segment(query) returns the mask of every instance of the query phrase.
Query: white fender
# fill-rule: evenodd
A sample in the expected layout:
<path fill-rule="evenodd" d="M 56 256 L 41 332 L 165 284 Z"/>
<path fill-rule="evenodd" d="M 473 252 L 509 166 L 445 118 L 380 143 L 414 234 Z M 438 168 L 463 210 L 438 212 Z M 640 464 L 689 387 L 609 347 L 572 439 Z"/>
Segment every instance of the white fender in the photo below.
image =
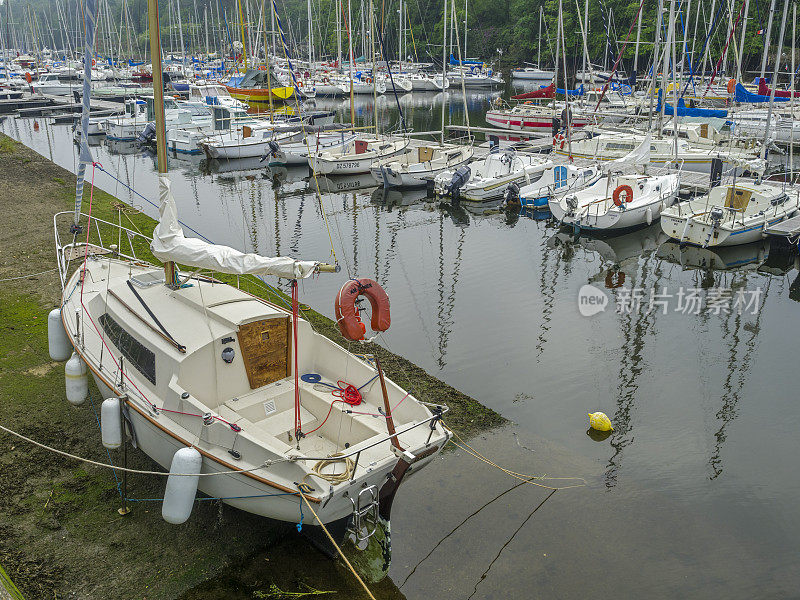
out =
<path fill-rule="evenodd" d="M 65 379 L 66 395 L 69 402 L 77 407 L 84 403 L 88 395 L 88 381 L 87 368 L 83 360 L 77 353 L 73 352 L 71 357 L 67 362 L 65 366 Z"/>
<path fill-rule="evenodd" d="M 653 220 L 653 215 L 652 208 L 648 207 L 645 212 L 645 218 L 647 225 L 651 225 Z"/>
<path fill-rule="evenodd" d="M 198 485 L 202 462 L 202 456 L 194 447 L 185 447 L 176 451 L 171 462 L 170 473 L 168 477 L 162 508 L 162 516 L 169 524 L 182 524 L 188 520 L 192 512 Z M 191 474 L 186 476 L 176 474 Z"/>
<path fill-rule="evenodd" d="M 114 449 L 119 448 L 122 444 L 122 428 L 120 408 L 120 400 L 115 397 L 104 400 L 101 406 L 101 437 L 103 446 L 109 449 Z"/>
<path fill-rule="evenodd" d="M 73 348 L 62 322 L 61 317 L 61 310 L 58 308 L 51 310 L 48 316 L 48 335 L 49 355 L 52 360 L 60 362 L 65 361 L 70 358 Z"/>

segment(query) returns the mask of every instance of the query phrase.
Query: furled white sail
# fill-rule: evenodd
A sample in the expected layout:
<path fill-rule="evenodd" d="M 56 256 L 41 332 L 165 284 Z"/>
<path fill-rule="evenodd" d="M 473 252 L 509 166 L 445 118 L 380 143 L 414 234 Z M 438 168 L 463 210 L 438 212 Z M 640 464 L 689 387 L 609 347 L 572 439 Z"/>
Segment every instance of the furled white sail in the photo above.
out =
<path fill-rule="evenodd" d="M 618 159 L 606 163 L 606 170 L 618 171 L 630 167 L 643 166 L 649 164 L 650 160 L 651 140 L 651 134 L 649 131 L 640 145 L 624 156 Z"/>
<path fill-rule="evenodd" d="M 172 261 L 182 265 L 208 269 L 218 272 L 237 274 L 270 275 L 292 279 L 305 278 L 313 274 L 318 263 L 310 261 L 300 261 L 287 257 L 270 258 L 251 253 L 244 253 L 230 247 L 213 244 L 194 238 L 186 238 L 178 222 L 176 206 L 171 192 L 169 178 L 163 174 L 159 176 L 160 216 L 159 222 L 154 231 L 150 249 L 158 259 L 164 261 Z"/>

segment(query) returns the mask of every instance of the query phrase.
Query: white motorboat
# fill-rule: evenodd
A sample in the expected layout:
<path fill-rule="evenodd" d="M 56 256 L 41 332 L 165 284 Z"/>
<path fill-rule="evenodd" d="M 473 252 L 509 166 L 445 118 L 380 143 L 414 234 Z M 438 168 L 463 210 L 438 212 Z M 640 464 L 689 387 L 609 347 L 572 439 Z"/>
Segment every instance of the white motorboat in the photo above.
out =
<path fill-rule="evenodd" d="M 412 91 L 413 87 L 412 81 L 407 74 L 391 72 L 391 77 L 387 75 L 385 79 L 386 91 L 390 92 L 403 93 Z"/>
<path fill-rule="evenodd" d="M 32 89 L 34 93 L 56 96 L 63 96 L 72 95 L 74 91 L 81 92 L 81 85 L 79 81 L 75 81 L 63 82 L 59 79 L 59 75 L 55 73 L 46 73 L 40 75 L 36 82 L 32 82 Z"/>
<path fill-rule="evenodd" d="M 303 132 L 299 127 L 285 128 L 267 122 L 250 125 L 244 125 L 240 127 L 208 136 L 198 143 L 209 159 L 217 159 L 228 160 L 263 156 L 268 150 L 270 142 L 281 143 L 292 142 L 302 139 Z"/>
<path fill-rule="evenodd" d="M 450 82 L 450 87 L 459 88 L 463 85 L 465 89 L 484 89 L 497 87 L 505 83 L 501 76 L 495 73 L 491 70 L 486 71 L 468 72 L 453 71 L 449 72 L 447 76 Z"/>
<path fill-rule="evenodd" d="M 540 83 L 546 84 L 552 81 L 554 76 L 554 71 L 543 70 L 537 67 L 525 67 L 512 70 L 512 78 L 516 80 L 541 82 Z"/>
<path fill-rule="evenodd" d="M 316 91 L 316 96 L 342 96 L 349 93 L 349 84 L 345 86 L 345 80 L 337 76 L 333 75 L 324 74 L 319 76 L 313 81 L 313 85 Z"/>
<path fill-rule="evenodd" d="M 659 176 L 610 174 L 582 190 L 551 199 L 549 205 L 553 217 L 561 223 L 585 230 L 622 230 L 648 225 L 659 218 L 663 210 L 672 205 L 679 191 L 679 173 Z"/>
<path fill-rule="evenodd" d="M 527 207 L 543 209 L 547 208 L 551 199 L 560 197 L 566 194 L 580 190 L 593 184 L 603 175 L 602 171 L 596 167 L 580 167 L 570 164 L 568 165 L 556 165 L 537 173 L 530 177 L 530 182 L 516 190 L 512 190 L 512 194 L 505 199 L 510 203 L 514 200 L 514 195 L 522 207 Z"/>
<path fill-rule="evenodd" d="M 140 104 L 140 100 L 126 101 L 126 113 L 120 116 L 107 118 L 105 125 L 107 138 L 118 141 L 132 141 L 137 139 L 139 135 L 143 133 L 148 123 L 154 119 L 154 100 L 152 96 L 143 97 L 144 105 Z M 172 98 L 164 98 L 165 119 L 168 125 L 191 122 L 191 115 L 189 110 L 181 108 L 176 100 Z"/>
<path fill-rule="evenodd" d="M 308 164 L 316 173 L 324 175 L 349 175 L 363 173 L 369 173 L 374 162 L 408 152 L 409 142 L 407 138 L 364 136 L 358 136 L 354 141 L 352 149 L 346 150 L 342 149 L 316 152 L 309 155 Z"/>
<path fill-rule="evenodd" d="M 418 73 L 413 73 L 408 76 L 412 86 L 412 91 L 433 92 L 438 92 L 450 87 L 449 79 L 445 78 L 440 74 L 436 75 L 430 75 L 425 72 L 416 72 Z"/>
<path fill-rule="evenodd" d="M 472 159 L 474 152 L 472 145 L 462 145 L 448 144 L 442 145 L 432 144 L 417 147 L 416 152 L 412 151 L 404 154 L 387 158 L 373 163 L 370 171 L 375 179 L 385 187 L 420 187 L 424 186 L 437 175 L 446 170 L 453 170 L 467 163 Z"/>
<path fill-rule="evenodd" d="M 553 166 L 553 162 L 538 155 L 519 153 L 512 149 L 491 153 L 483 159 L 475 161 L 456 170 L 444 171 L 434 178 L 434 189 L 436 194 L 442 196 L 448 195 L 454 198 L 472 201 L 488 201 L 502 198 L 510 184 L 526 185 L 545 170 Z"/>
<path fill-rule="evenodd" d="M 356 134 L 346 131 L 324 132 L 308 134 L 306 139 L 284 143 L 275 142 L 269 145 L 268 151 L 261 159 L 267 161 L 268 166 L 280 166 L 307 165 L 309 152 L 314 153 L 329 151 L 337 151 L 348 152 L 352 147 L 356 139 Z"/>
<path fill-rule="evenodd" d="M 703 247 L 725 246 L 749 243 L 763 238 L 765 229 L 794 215 L 800 205 L 800 190 L 795 187 L 772 184 L 743 179 L 739 179 L 731 183 L 712 188 L 709 193 L 675 205 L 662 215 L 661 227 L 666 234 L 682 243 L 688 243 Z"/>
<path fill-rule="evenodd" d="M 239 100 L 232 97 L 226 87 L 219 83 L 207 82 L 198 82 L 197 84 L 189 83 L 189 102 L 201 102 L 212 106 L 219 105 L 230 108 L 247 108 L 247 105 Z"/>

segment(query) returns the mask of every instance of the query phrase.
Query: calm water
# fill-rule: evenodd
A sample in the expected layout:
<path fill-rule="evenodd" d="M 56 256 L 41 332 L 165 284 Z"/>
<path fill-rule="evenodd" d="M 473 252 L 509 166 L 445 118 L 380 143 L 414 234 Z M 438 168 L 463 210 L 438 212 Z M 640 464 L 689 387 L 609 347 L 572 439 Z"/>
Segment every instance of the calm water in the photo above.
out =
<path fill-rule="evenodd" d="M 382 192 L 366 178 L 321 179 L 336 254 L 345 272 L 303 283 L 301 300 L 332 317 L 334 296 L 347 273 L 377 279 L 391 295 L 393 326 L 379 342 L 503 414 L 516 425 L 472 440 L 476 448 L 514 471 L 586 478 L 589 486 L 556 492 L 523 485 L 459 452 L 449 453 L 404 486 L 393 513 L 394 554 L 390 578 L 406 598 L 581 598 L 590 593 L 602 596 L 769 598 L 797 597 L 800 582 L 800 512 L 797 507 L 800 405 L 794 393 L 799 286 L 795 257 L 766 243 L 720 251 L 680 250 L 662 238 L 659 226 L 613 238 L 574 240 L 537 215 L 436 207 L 423 201 L 424 192 Z M 329 260 L 330 244 L 306 169 L 266 171 L 257 164 L 208 163 L 199 159 L 171 161 L 171 177 L 182 221 L 215 241 L 247 250 Z M 74 170 L 75 158 L 69 127 L 8 118 L 0 129 L 65 167 Z M 155 200 L 154 160 L 133 146 L 96 146 L 94 155 L 109 173 Z M 464 122 L 460 95 L 403 96 L 401 105 L 417 131 L 439 128 L 443 103 L 447 122 Z M 372 123 L 376 108 L 382 128 L 392 128 L 399 120 L 393 97 L 357 99 L 358 121 Z M 583 317 L 578 308 L 579 289 L 592 283 L 610 298 L 607 311 Z M 104 172 L 96 172 L 97 185 L 155 216 L 155 209 Z M 606 411 L 616 430 L 600 442 L 587 435 L 587 412 Z M 696 315 L 689 299 L 694 288 L 709 299 L 729 292 L 731 312 L 703 307 Z M 475 94 L 467 102 L 471 122 L 479 125 L 492 97 Z M 316 101 L 349 122 L 349 100 Z M 615 311 L 632 295 L 641 296 L 641 310 Z M 736 298 L 756 303 L 738 312 Z M 651 288 L 658 294 L 650 311 Z"/>

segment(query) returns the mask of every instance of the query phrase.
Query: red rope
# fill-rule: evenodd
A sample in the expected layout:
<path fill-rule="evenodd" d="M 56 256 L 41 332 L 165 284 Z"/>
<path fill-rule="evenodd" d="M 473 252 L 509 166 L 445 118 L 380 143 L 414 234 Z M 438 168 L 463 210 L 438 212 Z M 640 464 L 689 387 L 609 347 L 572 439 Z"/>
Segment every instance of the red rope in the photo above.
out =
<path fill-rule="evenodd" d="M 294 374 L 295 404 L 294 408 L 295 424 L 295 434 L 297 438 L 302 432 L 301 427 L 302 427 L 300 411 L 300 394 L 299 381 L 298 358 L 298 314 L 299 310 L 298 301 L 298 285 L 297 280 L 292 280 L 291 284 L 292 304 L 293 346 L 294 344 Z"/>

